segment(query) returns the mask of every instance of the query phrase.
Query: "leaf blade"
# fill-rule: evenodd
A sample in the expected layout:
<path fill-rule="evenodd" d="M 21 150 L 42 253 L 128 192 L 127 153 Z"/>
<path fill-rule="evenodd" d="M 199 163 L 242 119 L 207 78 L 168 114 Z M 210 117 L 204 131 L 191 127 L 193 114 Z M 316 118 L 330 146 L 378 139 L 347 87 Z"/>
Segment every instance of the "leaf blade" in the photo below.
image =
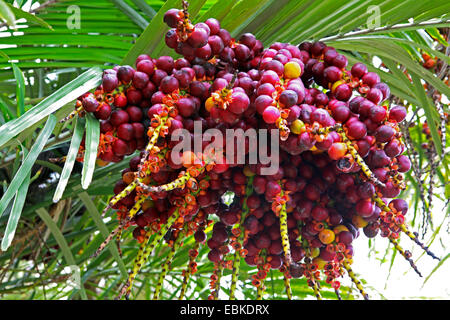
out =
<path fill-rule="evenodd" d="M 85 119 L 83 118 L 77 117 L 76 123 L 69 150 L 67 154 L 65 163 L 53 198 L 53 202 L 57 202 L 61 199 L 71 174 L 78 152 L 84 132 L 85 124 Z"/>
<path fill-rule="evenodd" d="M 86 116 L 87 119 L 86 124 L 86 141 L 85 146 L 86 146 L 82 171 L 82 176 L 81 181 L 83 189 L 87 189 L 91 183 L 95 167 L 97 156 L 97 151 L 99 142 L 100 132 L 100 127 L 99 123 L 91 114 L 87 113 Z"/>
<path fill-rule="evenodd" d="M 8 204 L 21 185 L 25 179 L 27 174 L 31 171 L 32 167 L 38 156 L 44 147 L 52 132 L 56 124 L 56 118 L 54 115 L 50 115 L 44 127 L 29 152 L 27 156 L 20 167 L 0 201 L 0 216 L 6 208 Z"/>
<path fill-rule="evenodd" d="M 0 127 L 0 147 L 1 147 L 15 136 L 43 119 L 47 116 L 55 112 L 66 104 L 75 99 L 82 94 L 89 90 L 98 86 L 101 82 L 101 76 L 102 72 L 100 68 L 96 67 L 90 69 L 78 77 L 59 89 L 42 101 L 26 112 L 25 114 L 18 118 L 10 121 L 6 124 Z"/>

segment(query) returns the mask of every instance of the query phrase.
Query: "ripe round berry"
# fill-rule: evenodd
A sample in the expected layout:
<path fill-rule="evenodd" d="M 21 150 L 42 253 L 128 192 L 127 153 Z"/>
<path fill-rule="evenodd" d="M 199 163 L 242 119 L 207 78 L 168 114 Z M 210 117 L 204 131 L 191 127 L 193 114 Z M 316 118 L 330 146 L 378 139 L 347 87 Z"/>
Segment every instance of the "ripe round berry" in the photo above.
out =
<path fill-rule="evenodd" d="M 367 72 L 362 78 L 363 83 L 369 86 L 369 87 L 373 87 L 376 84 L 380 82 L 380 78 L 379 75 L 373 72 Z"/>
<path fill-rule="evenodd" d="M 280 112 L 278 108 L 272 106 L 268 106 L 264 111 L 262 115 L 265 122 L 269 124 L 275 123 L 278 119 L 280 116 Z"/>
<path fill-rule="evenodd" d="M 349 85 L 348 85 L 344 83 L 344 84 L 339 85 L 336 89 L 334 93 L 335 93 L 336 99 L 343 101 L 345 101 L 349 100 L 352 94 L 352 90 Z"/>
<path fill-rule="evenodd" d="M 326 229 L 325 229 L 319 232 L 319 239 L 324 245 L 332 243 L 335 239 L 335 234 L 332 230 Z"/>
<path fill-rule="evenodd" d="M 217 34 L 219 32 L 220 28 L 220 23 L 217 19 L 211 18 L 210 18 L 205 21 L 205 22 L 208 26 L 210 30 L 210 34 L 213 35 Z"/>
<path fill-rule="evenodd" d="M 178 9 L 169 9 L 164 15 L 163 20 L 169 27 L 174 28 L 176 27 L 178 22 L 181 21 L 179 14 L 180 10 Z"/>
<path fill-rule="evenodd" d="M 375 136 L 378 142 L 384 143 L 390 141 L 394 135 L 395 133 L 395 129 L 390 126 L 387 125 L 383 125 L 379 127 L 378 128 L 375 133 Z"/>
<path fill-rule="evenodd" d="M 175 77 L 171 76 L 165 76 L 161 81 L 160 85 L 160 89 L 163 93 L 167 94 L 171 93 L 179 88 L 179 83 L 177 79 Z"/>
<path fill-rule="evenodd" d="M 134 70 L 131 66 L 127 65 L 119 67 L 117 74 L 118 80 L 119 80 L 125 84 L 129 84 L 132 79 L 135 71 Z"/>
<path fill-rule="evenodd" d="M 190 98 L 180 98 L 176 103 L 176 105 L 181 116 L 182 116 L 186 118 L 190 117 L 195 111 L 195 105 L 194 101 Z"/>
<path fill-rule="evenodd" d="M 302 69 L 299 63 L 291 61 L 289 62 L 287 62 L 284 66 L 284 77 L 288 79 L 294 79 L 300 77 L 302 73 Z"/>
<path fill-rule="evenodd" d="M 364 218 L 370 217 L 373 213 L 375 207 L 371 200 L 369 199 L 362 199 L 356 204 L 355 209 L 357 214 Z"/>
<path fill-rule="evenodd" d="M 406 113 L 406 108 L 402 106 L 394 106 L 389 112 L 389 120 L 393 120 L 394 121 L 399 122 L 403 121 L 406 117 L 407 111 Z"/>
<path fill-rule="evenodd" d="M 209 34 L 208 30 L 197 25 L 194 28 L 187 41 L 188 44 L 194 48 L 198 48 L 202 47 L 206 45 L 208 41 Z"/>
<path fill-rule="evenodd" d="M 328 150 L 328 154 L 332 160 L 338 160 L 345 156 L 347 152 L 347 145 L 344 143 L 336 142 L 338 143 L 333 143 L 329 149 Z"/>
<path fill-rule="evenodd" d="M 112 110 L 110 105 L 106 103 L 103 103 L 97 111 L 95 111 L 95 116 L 99 119 L 103 120 L 107 120 L 110 116 L 111 114 L 111 110 Z"/>
<path fill-rule="evenodd" d="M 164 71 L 168 73 L 171 73 L 174 67 L 174 61 L 172 57 L 168 56 L 160 56 L 156 61 L 156 67 L 159 69 Z"/>
<path fill-rule="evenodd" d="M 155 67 L 152 61 L 150 60 L 142 60 L 137 64 L 136 69 L 141 72 L 143 72 L 149 76 L 150 77 L 153 75 Z"/>
<path fill-rule="evenodd" d="M 357 121 L 354 121 L 347 126 L 348 130 L 348 135 L 354 139 L 360 139 L 367 135 L 367 130 L 365 124 L 360 121 L 356 120 Z"/>
<path fill-rule="evenodd" d="M 126 123 L 129 121 L 129 116 L 127 112 L 123 110 L 117 109 L 111 113 L 110 122 L 114 127 L 119 127 L 121 124 Z"/>
<path fill-rule="evenodd" d="M 358 78 L 362 78 L 367 72 L 368 71 L 367 66 L 362 63 L 357 63 L 352 66 L 351 71 L 352 76 Z"/>
<path fill-rule="evenodd" d="M 127 153 L 128 149 L 128 144 L 124 140 L 118 139 L 113 143 L 112 148 L 113 151 L 116 156 L 123 156 Z"/>
<path fill-rule="evenodd" d="M 102 86 L 105 92 L 111 92 L 116 89 L 119 83 L 119 81 L 116 75 L 114 74 L 104 74 L 102 80 Z"/>
<path fill-rule="evenodd" d="M 128 141 L 134 138 L 134 130 L 132 125 L 128 123 L 124 123 L 120 125 L 117 130 L 117 134 L 120 139 Z"/>
<path fill-rule="evenodd" d="M 248 107 L 250 103 L 250 101 L 248 97 L 245 93 L 239 92 L 233 92 L 231 98 L 232 99 L 228 107 L 228 110 L 236 114 L 242 114 Z"/>

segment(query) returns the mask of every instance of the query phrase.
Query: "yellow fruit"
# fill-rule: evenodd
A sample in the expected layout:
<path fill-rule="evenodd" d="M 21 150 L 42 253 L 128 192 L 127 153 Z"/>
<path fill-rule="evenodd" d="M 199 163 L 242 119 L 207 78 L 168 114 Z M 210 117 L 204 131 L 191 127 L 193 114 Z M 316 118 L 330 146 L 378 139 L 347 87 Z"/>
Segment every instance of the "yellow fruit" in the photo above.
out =
<path fill-rule="evenodd" d="M 327 229 L 323 229 L 319 234 L 319 240 L 324 244 L 328 244 L 332 243 L 335 239 L 335 233 L 331 230 Z"/>
<path fill-rule="evenodd" d="M 320 249 L 318 248 L 313 248 L 311 251 L 311 257 L 313 258 L 318 257 L 320 253 Z"/>
<path fill-rule="evenodd" d="M 96 161 L 96 165 L 100 167 L 103 167 L 107 165 L 108 164 L 110 163 L 108 162 L 98 158 Z"/>
<path fill-rule="evenodd" d="M 339 225 L 337 226 L 336 226 L 333 230 L 335 234 L 338 234 L 343 231 L 349 231 L 347 227 L 343 225 Z"/>
<path fill-rule="evenodd" d="M 304 132 L 305 130 L 305 125 L 302 120 L 297 119 L 293 121 L 290 128 L 291 132 L 295 134 L 300 134 Z"/>
<path fill-rule="evenodd" d="M 363 227 L 367 226 L 368 222 L 361 217 L 357 215 L 354 215 L 352 218 L 352 223 L 356 226 L 354 227 L 361 228 L 365 228 Z"/>
<path fill-rule="evenodd" d="M 292 61 L 287 63 L 286 63 L 284 67 L 284 77 L 288 79 L 292 79 L 300 77 L 301 73 L 301 68 L 299 64 L 296 62 Z"/>
<path fill-rule="evenodd" d="M 328 263 L 322 259 L 318 257 L 313 259 L 313 263 L 317 265 L 319 270 L 323 270 L 324 266 Z"/>
<path fill-rule="evenodd" d="M 205 104 L 205 108 L 209 113 L 211 110 L 215 105 L 214 101 L 212 97 L 210 97 L 206 100 Z"/>

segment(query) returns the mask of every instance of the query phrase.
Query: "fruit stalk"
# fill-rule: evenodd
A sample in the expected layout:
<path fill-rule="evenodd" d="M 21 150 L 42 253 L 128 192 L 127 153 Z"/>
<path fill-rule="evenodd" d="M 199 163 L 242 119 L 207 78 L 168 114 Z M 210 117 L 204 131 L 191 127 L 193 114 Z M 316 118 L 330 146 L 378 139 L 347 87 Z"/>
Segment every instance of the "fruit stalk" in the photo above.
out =
<path fill-rule="evenodd" d="M 171 225 L 178 219 L 179 215 L 179 209 L 177 208 L 173 214 L 169 217 L 165 225 L 161 226 L 161 228 L 155 235 L 151 243 L 148 246 L 147 244 L 153 232 L 151 229 L 147 231 L 144 238 L 144 241 L 141 245 L 133 267 L 133 270 L 130 274 L 126 284 L 122 289 L 118 298 L 121 299 L 124 295 L 128 299 L 135 278 L 137 274 L 141 268 L 143 264 L 145 264 L 148 258 L 153 251 L 155 247 L 161 240 L 167 232 Z"/>
<path fill-rule="evenodd" d="M 176 252 L 182 244 L 185 234 L 185 228 L 178 233 L 178 234 L 175 240 L 172 245 L 172 247 L 162 267 L 161 273 L 160 273 L 153 297 L 152 299 L 155 300 L 159 300 L 163 283 L 165 278 L 171 267 L 171 263 Z"/>
<path fill-rule="evenodd" d="M 240 266 L 241 257 L 240 250 L 242 247 L 245 231 L 243 225 L 246 217 L 249 212 L 249 209 L 247 205 L 247 200 L 249 196 L 254 192 L 252 187 L 254 176 L 248 178 L 246 190 L 246 195 L 243 202 L 243 206 L 240 220 L 239 225 L 240 233 L 237 241 L 239 245 L 239 249 L 236 249 L 234 255 L 232 276 L 229 299 L 234 301 L 235 297 L 235 292 Z"/>
<path fill-rule="evenodd" d="M 188 283 L 193 269 L 193 264 L 195 261 L 196 256 L 190 255 L 190 257 L 188 267 L 185 271 L 183 280 L 180 293 L 179 300 L 183 300 L 184 297 L 186 292 Z M 199 242 L 195 242 L 195 244 L 193 248 L 194 251 L 198 251 L 200 244 Z"/>
<path fill-rule="evenodd" d="M 398 241 L 390 237 L 389 236 L 389 241 L 393 244 L 396 250 L 408 261 L 415 272 L 421 277 L 422 277 L 422 275 L 418 269 L 414 262 L 411 258 L 411 254 L 409 251 L 405 251 L 399 244 Z"/>
<path fill-rule="evenodd" d="M 343 260 L 343 265 L 352 281 L 358 289 L 362 295 L 365 300 L 369 300 L 369 296 L 368 295 L 365 291 L 361 283 L 356 277 L 347 260 Z"/>

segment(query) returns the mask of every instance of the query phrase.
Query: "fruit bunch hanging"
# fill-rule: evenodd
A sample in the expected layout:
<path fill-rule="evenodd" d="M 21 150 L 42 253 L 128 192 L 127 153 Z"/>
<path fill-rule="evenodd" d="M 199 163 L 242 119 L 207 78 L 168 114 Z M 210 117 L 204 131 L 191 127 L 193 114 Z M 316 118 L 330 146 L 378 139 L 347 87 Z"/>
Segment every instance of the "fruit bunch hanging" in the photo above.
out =
<path fill-rule="evenodd" d="M 119 240 L 124 228 L 133 228 L 133 236 L 140 245 L 133 267 L 119 297 L 129 297 L 135 277 L 158 243 L 165 241 L 171 250 L 163 264 L 153 298 L 158 299 L 173 256 L 188 236 L 194 235 L 195 244 L 189 251 L 189 261 L 185 271 L 180 299 L 184 297 L 190 276 L 196 272 L 196 260 L 200 246 L 209 247 L 208 259 L 215 265 L 210 284 L 210 299 L 217 299 L 224 268 L 232 270 L 232 279 L 228 294 L 234 300 L 241 259 L 258 270 L 251 280 L 257 291 L 258 300 L 263 297 L 266 277 L 271 268 L 284 274 L 287 298 L 292 299 L 290 282 L 304 276 L 317 298 L 321 298 L 319 281 L 327 281 L 339 296 L 340 278 L 348 274 L 364 298 L 369 298 L 352 270 L 353 242 L 361 233 L 370 238 L 378 235 L 388 240 L 419 274 L 409 251 L 402 249 L 397 240 L 403 232 L 431 256 L 436 258 L 405 225 L 408 204 L 398 197 L 405 184 L 402 174 L 408 171 L 411 165 L 407 156 L 401 154 L 406 150 L 397 124 L 406 118 L 406 109 L 401 106 L 389 107 L 385 101 L 390 95 L 389 87 L 359 62 L 349 68 L 347 58 L 322 42 L 304 42 L 298 46 L 277 42 L 264 50 L 263 43 L 248 32 L 235 39 L 213 18 L 194 25 L 189 18 L 187 3 L 183 1 L 183 9 L 170 9 L 163 17 L 170 29 L 165 36 L 166 45 L 184 57 L 175 60 L 169 56 L 154 58 L 144 54 L 137 58 L 135 67 L 117 66 L 104 72 L 101 87 L 78 98 L 74 114 L 91 113 L 100 120 L 101 133 L 98 151 L 99 163 L 118 162 L 138 150 L 139 154 L 132 158 L 114 188 L 114 195 L 103 213 L 114 210 L 118 218 L 118 225 L 98 250 L 97 254 L 113 239 Z M 242 151 L 248 159 L 257 146 L 247 141 L 241 147 L 227 148 L 228 140 L 219 143 L 202 135 L 209 129 L 216 129 L 224 134 L 228 130 L 244 132 L 265 129 L 278 132 L 279 155 L 275 160 L 278 169 L 267 175 L 268 162 L 238 163 L 226 155 L 231 151 Z M 173 138 L 180 131 L 186 133 L 190 151 L 179 151 Z M 83 143 L 78 158 L 83 160 Z M 231 196 L 232 201 L 224 202 L 224 196 Z"/>

